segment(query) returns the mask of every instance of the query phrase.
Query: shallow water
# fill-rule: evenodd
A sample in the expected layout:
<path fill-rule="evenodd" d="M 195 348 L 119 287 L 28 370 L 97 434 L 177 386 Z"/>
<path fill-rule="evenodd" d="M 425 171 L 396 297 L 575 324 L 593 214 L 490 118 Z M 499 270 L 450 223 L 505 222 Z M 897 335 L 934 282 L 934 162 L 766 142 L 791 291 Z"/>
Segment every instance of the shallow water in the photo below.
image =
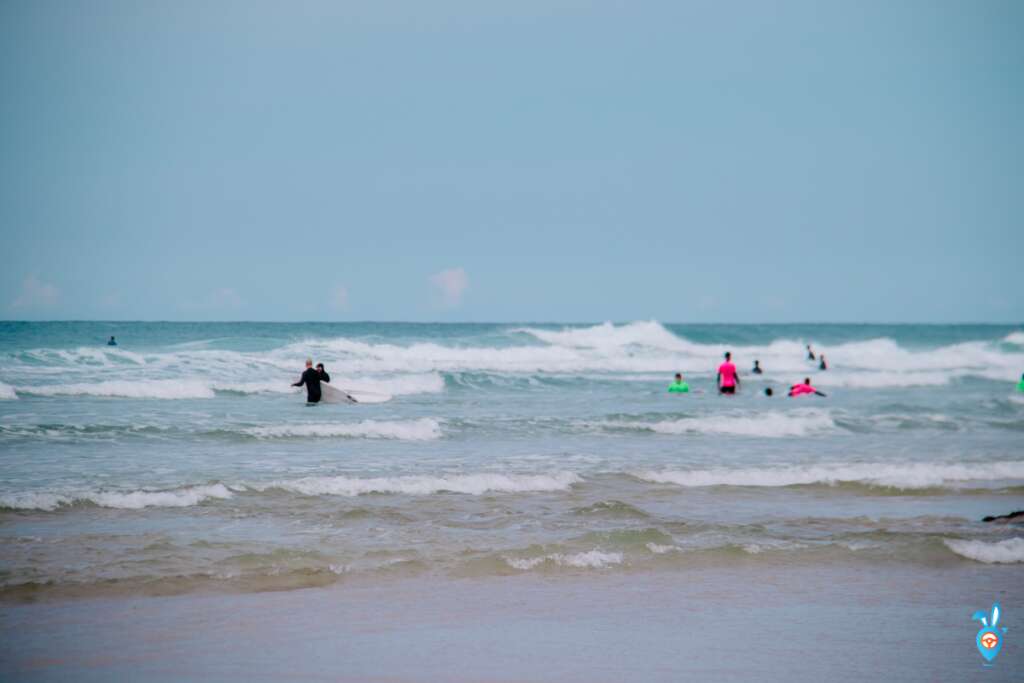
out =
<path fill-rule="evenodd" d="M 680 326 L 645 322 L 622 325 L 549 325 L 0 323 L 0 599 L 281 589 L 408 576 L 485 577 L 679 571 L 744 563 L 768 567 L 1005 564 L 1021 568 L 1024 540 L 1018 526 L 981 523 L 981 516 L 1024 508 L 1024 396 L 1013 389 L 1024 367 L 1024 334 L 1019 326 Z M 336 384 L 361 399 L 360 405 L 307 405 L 292 387 L 307 355 L 325 363 Z M 714 370 L 724 350 L 732 350 L 744 381 L 740 395 L 722 398 L 712 392 Z M 784 398 L 785 388 L 808 375 L 829 397 Z M 664 390 L 676 370 L 684 372 L 695 392 L 671 396 Z M 831 367 L 823 373 L 805 359 L 805 343 L 826 354 Z M 756 357 L 766 370 L 759 378 L 746 372 Z M 102 345 L 114 333 L 120 346 Z"/>

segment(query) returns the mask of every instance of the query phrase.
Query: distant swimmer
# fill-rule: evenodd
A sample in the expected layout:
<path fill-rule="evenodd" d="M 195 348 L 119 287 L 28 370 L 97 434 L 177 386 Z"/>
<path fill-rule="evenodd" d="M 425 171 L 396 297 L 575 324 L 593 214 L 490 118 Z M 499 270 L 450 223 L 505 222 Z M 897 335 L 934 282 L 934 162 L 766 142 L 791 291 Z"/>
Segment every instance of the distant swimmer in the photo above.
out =
<path fill-rule="evenodd" d="M 826 361 L 826 357 L 823 353 L 820 357 L 819 370 L 826 371 L 828 368 Z"/>
<path fill-rule="evenodd" d="M 721 394 L 735 394 L 737 388 L 740 382 L 735 365 L 731 362 L 731 353 L 727 351 L 724 355 L 725 361 L 719 366 L 718 371 L 717 378 L 719 390 Z"/>
<path fill-rule="evenodd" d="M 325 370 L 323 363 L 317 363 L 316 368 L 317 372 L 320 378 L 320 381 L 326 383 L 330 383 L 330 376 Z"/>
<path fill-rule="evenodd" d="M 767 387 L 764 392 L 764 395 L 768 397 L 772 397 L 773 395 L 773 390 L 771 387 Z"/>
<path fill-rule="evenodd" d="M 675 381 L 669 385 L 668 390 L 669 393 L 688 393 L 690 389 L 689 385 L 684 381 L 681 373 L 675 373 Z"/>
<path fill-rule="evenodd" d="M 114 336 L 111 336 L 108 342 L 107 343 L 108 346 L 116 346 L 118 345 L 116 341 Z"/>
<path fill-rule="evenodd" d="M 799 396 L 805 394 L 813 394 L 824 397 L 827 395 L 814 388 L 810 383 L 810 379 L 806 377 L 803 383 L 794 385 L 789 389 L 789 397 Z"/>
<path fill-rule="evenodd" d="M 755 360 L 754 365 L 751 372 L 754 374 L 761 374 L 763 373 L 762 369 L 759 364 L 759 360 Z"/>
<path fill-rule="evenodd" d="M 311 359 L 307 359 L 305 363 L 306 368 L 298 382 L 291 385 L 295 387 L 306 386 L 308 403 L 318 403 L 321 399 L 321 380 L 320 375 L 317 370 L 313 369 L 313 364 Z"/>
<path fill-rule="evenodd" d="M 805 347 L 807 348 L 808 356 L 807 355 L 808 360 L 812 361 L 816 360 L 816 357 L 814 353 L 810 344 L 809 344 Z"/>

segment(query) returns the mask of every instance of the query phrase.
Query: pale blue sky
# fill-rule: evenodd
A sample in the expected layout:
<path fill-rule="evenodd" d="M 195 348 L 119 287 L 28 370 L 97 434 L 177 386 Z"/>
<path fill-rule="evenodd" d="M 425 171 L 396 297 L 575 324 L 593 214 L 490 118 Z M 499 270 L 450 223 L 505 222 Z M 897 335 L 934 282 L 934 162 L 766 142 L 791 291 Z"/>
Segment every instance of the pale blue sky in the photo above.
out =
<path fill-rule="evenodd" d="M 177 2 L 5 0 L 0 9 L 0 318 L 436 320 L 895 321 L 1024 321 L 1024 2 L 531 2 Z"/>

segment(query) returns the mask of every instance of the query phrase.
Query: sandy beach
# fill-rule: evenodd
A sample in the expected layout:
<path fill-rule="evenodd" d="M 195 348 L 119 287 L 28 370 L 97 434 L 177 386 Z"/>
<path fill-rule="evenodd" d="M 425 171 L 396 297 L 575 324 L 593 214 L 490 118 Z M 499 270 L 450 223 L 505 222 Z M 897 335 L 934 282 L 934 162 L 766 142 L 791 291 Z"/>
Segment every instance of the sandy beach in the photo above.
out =
<path fill-rule="evenodd" d="M 994 597 L 1015 605 L 1020 595 L 1019 570 L 1003 566 L 955 566 L 924 571 L 887 568 L 883 578 L 872 569 L 828 566 L 789 571 L 769 564 L 660 574 L 434 580 L 410 578 L 371 584 L 352 582 L 321 589 L 250 594 L 100 599 L 6 606 L 2 612 L 2 679 L 24 681 L 335 681 L 372 683 L 443 682 L 462 683 L 666 681 L 712 679 L 720 681 L 862 681 L 883 677 L 903 681 L 1018 681 L 1024 650 L 1011 631 L 996 666 L 984 669 L 974 645 L 970 614 Z"/>

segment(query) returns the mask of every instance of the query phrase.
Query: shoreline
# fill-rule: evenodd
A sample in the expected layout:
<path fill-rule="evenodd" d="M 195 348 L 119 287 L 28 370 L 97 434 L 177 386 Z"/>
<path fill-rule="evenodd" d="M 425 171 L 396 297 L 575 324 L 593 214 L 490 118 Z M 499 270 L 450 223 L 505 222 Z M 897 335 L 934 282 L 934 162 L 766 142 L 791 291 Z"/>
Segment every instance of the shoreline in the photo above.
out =
<path fill-rule="evenodd" d="M 273 680 L 510 682 L 515 681 L 676 681 L 711 676 L 714 680 L 861 681 L 884 675 L 903 681 L 966 680 L 1010 681 L 1020 668 L 1024 648 L 1013 636 L 1021 594 L 1021 567 L 983 565 L 940 568 L 864 568 L 826 565 L 772 572 L 753 567 L 703 569 L 669 574 L 621 575 L 600 573 L 472 579 L 408 578 L 368 585 L 349 584 L 282 592 L 91 599 L 5 606 L 0 619 L 3 633 L 0 678 L 25 681 L 192 680 L 226 681 Z M 994 668 L 983 670 L 974 643 L 973 610 L 988 608 L 1000 600 L 1012 631 Z"/>

